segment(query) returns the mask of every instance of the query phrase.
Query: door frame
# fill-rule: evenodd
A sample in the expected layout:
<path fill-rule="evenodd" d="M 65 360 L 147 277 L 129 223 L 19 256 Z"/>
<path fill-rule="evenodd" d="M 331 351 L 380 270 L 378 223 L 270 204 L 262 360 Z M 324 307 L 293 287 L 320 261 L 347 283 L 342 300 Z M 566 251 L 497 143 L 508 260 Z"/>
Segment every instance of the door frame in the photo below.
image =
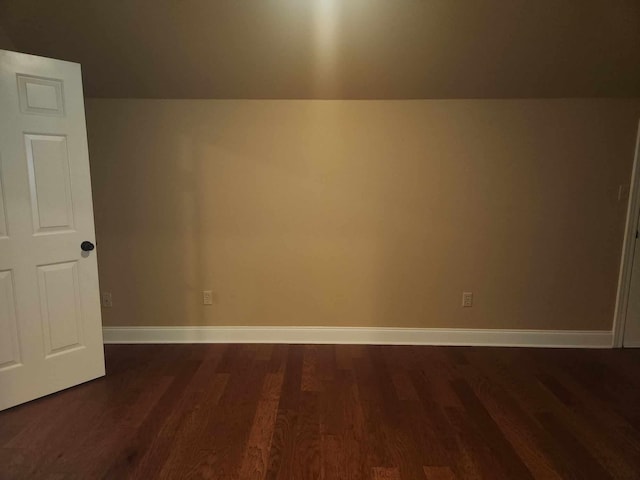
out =
<path fill-rule="evenodd" d="M 636 233 L 639 227 L 640 203 L 640 121 L 636 137 L 635 150 L 627 208 L 625 229 L 619 273 L 618 285 L 613 323 L 613 347 L 622 349 L 627 315 L 627 311 L 636 239 Z"/>

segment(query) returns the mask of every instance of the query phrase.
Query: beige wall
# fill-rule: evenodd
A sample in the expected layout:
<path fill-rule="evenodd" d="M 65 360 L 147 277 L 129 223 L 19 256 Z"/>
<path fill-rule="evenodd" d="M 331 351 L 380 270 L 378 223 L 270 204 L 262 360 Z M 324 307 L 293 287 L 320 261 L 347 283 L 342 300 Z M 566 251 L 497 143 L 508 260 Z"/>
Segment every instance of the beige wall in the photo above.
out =
<path fill-rule="evenodd" d="M 0 49 L 9 50 L 15 50 L 15 47 L 13 43 L 2 26 L 0 26 Z"/>
<path fill-rule="evenodd" d="M 313 325 L 565 329 L 609 329 L 611 325 L 626 204 L 617 200 L 618 185 L 629 183 L 640 100 L 505 100 L 321 101 L 87 100 L 87 110 L 101 285 L 101 289 L 113 292 L 114 307 L 103 311 L 105 325 Z M 476 304 L 470 309 L 460 308 L 462 290 L 474 291 Z M 214 290 L 214 306 L 201 306 L 201 290 Z"/>

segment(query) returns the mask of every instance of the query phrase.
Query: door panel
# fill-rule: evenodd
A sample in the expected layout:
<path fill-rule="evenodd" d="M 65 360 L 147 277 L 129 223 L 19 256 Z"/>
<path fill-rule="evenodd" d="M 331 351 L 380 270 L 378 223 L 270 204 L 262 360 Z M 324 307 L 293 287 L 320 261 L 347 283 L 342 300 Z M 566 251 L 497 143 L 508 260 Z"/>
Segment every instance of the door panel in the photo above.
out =
<path fill-rule="evenodd" d="M 32 214 L 35 234 L 55 230 L 73 229 L 73 220 L 72 197 L 70 182 L 67 143 L 66 137 L 58 135 L 36 135 L 26 134 L 25 141 L 30 186 Z"/>
<path fill-rule="evenodd" d="M 2 184 L 2 173 L 0 170 L 0 240 L 1 240 L 7 237 L 8 232 L 6 224 L 5 202 L 4 197 L 4 190 Z M 0 165 L 2 164 L 1 157 L 0 159 Z"/>
<path fill-rule="evenodd" d="M 32 77 L 18 74 L 17 76 L 19 95 L 20 108 L 22 113 L 30 113 L 44 115 L 55 115 L 60 116 L 64 115 L 63 82 L 58 79 Z"/>
<path fill-rule="evenodd" d="M 56 354 L 71 349 L 83 347 L 81 330 L 82 326 L 79 285 L 77 271 L 77 261 L 38 267 L 40 303 L 44 331 L 45 349 L 45 355 Z"/>
<path fill-rule="evenodd" d="M 640 347 L 640 245 L 640 241 L 636 238 L 634 253 L 631 280 L 629 288 L 629 293 L 623 342 L 624 347 Z"/>
<path fill-rule="evenodd" d="M 20 363 L 20 357 L 14 294 L 13 279 L 12 271 L 0 271 L 0 330 L 2 334 L 0 337 L 0 370 L 14 366 Z"/>
<path fill-rule="evenodd" d="M 84 255 L 79 246 L 85 239 L 95 243 L 89 166 L 80 68 L 78 64 L 0 50 L 0 185 L 3 199 L 0 236 L 0 410 L 105 375 L 96 255 L 98 249 Z"/>

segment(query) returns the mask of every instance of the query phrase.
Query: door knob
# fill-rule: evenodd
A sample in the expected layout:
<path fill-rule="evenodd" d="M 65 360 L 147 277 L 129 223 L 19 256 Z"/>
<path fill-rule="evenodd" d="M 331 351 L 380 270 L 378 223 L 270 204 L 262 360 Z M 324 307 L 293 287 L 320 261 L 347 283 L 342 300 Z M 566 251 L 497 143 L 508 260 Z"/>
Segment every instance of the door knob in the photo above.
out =
<path fill-rule="evenodd" d="M 88 252 L 94 250 L 95 247 L 93 243 L 89 241 L 84 241 L 81 243 L 81 247 L 82 251 Z"/>

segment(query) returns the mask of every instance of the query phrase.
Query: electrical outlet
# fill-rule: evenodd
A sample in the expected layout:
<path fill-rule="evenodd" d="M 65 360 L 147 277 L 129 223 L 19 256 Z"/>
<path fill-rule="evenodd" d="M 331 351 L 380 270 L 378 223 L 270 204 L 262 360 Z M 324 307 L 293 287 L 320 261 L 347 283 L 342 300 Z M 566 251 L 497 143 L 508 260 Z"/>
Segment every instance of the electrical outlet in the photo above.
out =
<path fill-rule="evenodd" d="M 203 294 L 203 305 L 212 305 L 213 303 L 213 294 L 211 290 L 206 290 L 202 292 Z"/>
<path fill-rule="evenodd" d="M 471 292 L 463 292 L 462 297 L 462 307 L 472 307 L 473 305 L 473 293 Z"/>
<path fill-rule="evenodd" d="M 112 293 L 110 292 L 102 292 L 102 307 L 106 308 L 110 308 L 113 306 L 112 297 Z"/>

